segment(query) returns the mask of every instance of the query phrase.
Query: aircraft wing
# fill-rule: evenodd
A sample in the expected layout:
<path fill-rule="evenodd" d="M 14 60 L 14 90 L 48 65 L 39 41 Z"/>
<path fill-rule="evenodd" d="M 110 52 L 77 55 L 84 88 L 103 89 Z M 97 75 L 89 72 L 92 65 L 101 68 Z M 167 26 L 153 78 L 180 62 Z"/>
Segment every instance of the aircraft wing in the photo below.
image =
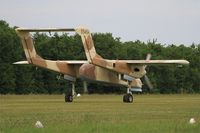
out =
<path fill-rule="evenodd" d="M 177 64 L 186 65 L 190 63 L 186 60 L 117 60 L 120 62 L 126 62 L 127 64 L 131 64 L 146 65 L 161 64 Z"/>
<path fill-rule="evenodd" d="M 60 61 L 51 61 L 54 62 L 59 62 L 73 65 L 78 65 L 88 63 L 88 61 L 84 60 L 62 60 Z M 16 64 L 19 65 L 17 64 L 21 65 L 25 64 L 29 64 L 29 62 L 27 61 L 17 61 L 19 62 L 15 62 L 12 64 Z M 48 61 L 49 61 L 49 60 L 48 59 Z"/>

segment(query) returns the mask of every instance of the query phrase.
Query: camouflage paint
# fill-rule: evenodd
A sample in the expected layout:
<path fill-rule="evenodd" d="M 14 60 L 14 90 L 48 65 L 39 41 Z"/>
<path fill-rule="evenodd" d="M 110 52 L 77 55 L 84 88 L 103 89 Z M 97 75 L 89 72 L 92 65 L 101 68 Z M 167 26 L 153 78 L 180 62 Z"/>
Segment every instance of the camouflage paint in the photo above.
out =
<path fill-rule="evenodd" d="M 189 62 L 185 60 L 150 60 L 150 58 L 147 60 L 110 60 L 104 59 L 98 54 L 96 52 L 93 40 L 92 41 L 92 36 L 90 32 L 87 28 L 81 27 L 77 27 L 79 28 L 71 29 L 29 29 L 17 28 L 16 31 L 20 38 L 22 43 L 26 58 L 29 64 L 31 64 L 61 73 L 65 75 L 68 75 L 74 78 L 85 78 L 94 81 L 105 82 L 107 83 L 123 85 L 131 87 L 139 88 L 143 87 L 140 78 L 146 74 L 146 65 L 151 64 L 189 64 Z M 39 32 L 62 31 L 68 32 L 69 31 L 74 31 L 81 36 L 82 41 L 85 52 L 87 59 L 87 61 L 80 61 L 76 60 L 70 61 L 58 61 L 48 60 L 44 59 L 37 54 L 31 37 L 30 32 L 35 32 Z M 134 78 L 131 82 L 129 82 L 123 78 L 124 73 L 125 74 Z"/>

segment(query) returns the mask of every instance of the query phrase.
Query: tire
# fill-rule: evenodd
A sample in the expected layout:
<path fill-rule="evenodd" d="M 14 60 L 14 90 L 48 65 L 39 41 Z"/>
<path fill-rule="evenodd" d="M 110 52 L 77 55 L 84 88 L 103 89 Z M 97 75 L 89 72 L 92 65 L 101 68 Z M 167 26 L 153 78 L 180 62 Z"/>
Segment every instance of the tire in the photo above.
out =
<path fill-rule="evenodd" d="M 127 101 L 130 103 L 134 102 L 133 101 L 133 96 L 131 94 L 127 94 Z"/>
<path fill-rule="evenodd" d="M 73 96 L 71 95 L 65 95 L 65 102 L 73 102 Z"/>
<path fill-rule="evenodd" d="M 128 103 L 132 103 L 133 102 L 133 98 L 132 94 L 125 94 L 123 97 L 123 102 Z"/>
<path fill-rule="evenodd" d="M 127 102 L 127 94 L 123 96 L 123 102 Z"/>

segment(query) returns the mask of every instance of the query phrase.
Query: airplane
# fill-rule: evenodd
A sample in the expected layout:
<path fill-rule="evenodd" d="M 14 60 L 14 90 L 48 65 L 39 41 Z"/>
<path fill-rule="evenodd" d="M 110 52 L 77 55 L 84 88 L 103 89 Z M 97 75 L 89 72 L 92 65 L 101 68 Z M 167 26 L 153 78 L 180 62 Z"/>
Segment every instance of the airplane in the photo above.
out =
<path fill-rule="evenodd" d="M 102 58 L 96 51 L 92 37 L 92 36 L 88 28 L 82 27 L 75 28 L 42 28 L 38 29 L 18 28 L 15 29 L 17 33 L 21 40 L 27 61 L 19 61 L 12 64 L 31 64 L 35 66 L 40 67 L 57 72 L 64 75 L 64 78 L 72 82 L 72 87 L 70 93 L 65 93 L 65 102 L 72 102 L 75 94 L 75 85 L 76 79 L 81 79 L 87 81 L 92 81 L 112 84 L 126 86 L 127 88 L 127 93 L 123 97 L 123 102 L 128 103 L 133 103 L 133 95 L 131 90 L 141 91 L 143 85 L 140 79 L 144 76 L 146 79 L 146 72 L 145 68 L 149 65 L 158 64 L 173 64 L 186 65 L 190 63 L 186 60 L 151 60 L 151 55 L 149 54 L 147 55 L 146 60 L 111 60 Z M 33 32 L 74 32 L 79 35 L 80 35 L 83 45 L 87 60 L 51 60 L 45 59 L 38 55 L 35 49 L 33 40 L 30 33 Z"/>

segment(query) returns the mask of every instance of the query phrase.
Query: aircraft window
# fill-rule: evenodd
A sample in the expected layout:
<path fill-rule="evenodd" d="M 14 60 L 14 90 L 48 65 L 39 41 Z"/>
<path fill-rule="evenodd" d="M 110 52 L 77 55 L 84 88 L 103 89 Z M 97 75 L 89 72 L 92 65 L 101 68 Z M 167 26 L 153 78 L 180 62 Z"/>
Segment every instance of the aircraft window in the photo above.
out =
<path fill-rule="evenodd" d="M 115 63 L 113 63 L 113 67 L 115 67 Z"/>

